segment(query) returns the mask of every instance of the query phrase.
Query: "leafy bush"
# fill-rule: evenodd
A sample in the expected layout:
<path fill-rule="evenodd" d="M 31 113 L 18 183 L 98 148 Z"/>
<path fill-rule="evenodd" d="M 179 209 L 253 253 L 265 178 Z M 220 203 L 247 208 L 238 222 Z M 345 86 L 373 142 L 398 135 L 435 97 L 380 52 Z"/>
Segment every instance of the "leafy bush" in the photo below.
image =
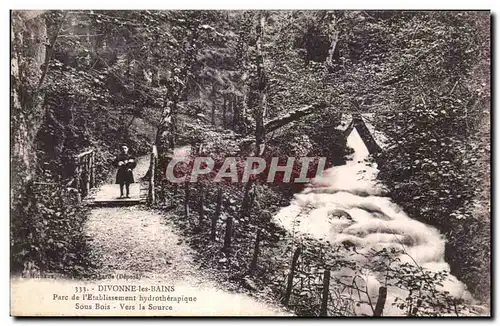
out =
<path fill-rule="evenodd" d="M 88 257 L 86 240 L 83 235 L 83 228 L 87 212 L 84 206 L 77 203 L 76 193 L 55 184 L 45 183 L 31 183 L 26 193 L 16 197 L 11 225 L 11 272 L 16 273 L 22 272 L 24 276 L 33 276 L 41 273 L 54 272 L 72 276 L 79 276 L 93 265 Z"/>

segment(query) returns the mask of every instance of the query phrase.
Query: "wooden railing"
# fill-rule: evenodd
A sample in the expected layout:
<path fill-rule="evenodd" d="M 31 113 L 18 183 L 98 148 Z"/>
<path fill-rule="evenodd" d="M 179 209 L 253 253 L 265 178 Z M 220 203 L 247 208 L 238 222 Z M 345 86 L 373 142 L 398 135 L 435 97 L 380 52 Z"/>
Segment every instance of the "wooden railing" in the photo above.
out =
<path fill-rule="evenodd" d="M 378 291 L 379 293 L 376 299 L 368 292 L 368 288 L 358 287 L 356 280 L 360 275 L 354 275 L 350 281 L 344 284 L 337 276 L 332 276 L 330 267 L 323 266 L 320 268 L 312 265 L 301 245 L 294 250 L 290 267 L 288 274 L 282 282 L 284 285 L 284 294 L 281 301 L 284 306 L 294 309 L 312 309 L 316 304 L 318 309 L 316 310 L 317 316 L 351 316 L 351 314 L 356 312 L 352 305 L 359 307 L 361 303 L 367 305 L 371 308 L 373 316 L 382 316 L 386 304 L 387 296 L 387 286 L 380 285 Z M 306 291 L 310 296 L 306 301 L 301 295 Z M 352 296 L 353 293 L 357 294 L 358 299 L 356 299 L 356 295 Z M 335 285 L 330 288 L 330 284 Z"/>
<path fill-rule="evenodd" d="M 147 202 L 150 206 L 151 205 L 155 202 L 155 182 L 156 170 L 158 167 L 158 154 L 156 145 L 152 145 L 152 150 L 150 156 L 149 177 L 148 194 L 147 198 Z"/>
<path fill-rule="evenodd" d="M 95 153 L 93 149 L 91 149 L 86 151 L 79 154 L 75 155 L 75 169 L 73 181 L 73 185 L 80 193 L 82 198 L 87 196 L 92 188 L 96 187 L 95 164 Z"/>

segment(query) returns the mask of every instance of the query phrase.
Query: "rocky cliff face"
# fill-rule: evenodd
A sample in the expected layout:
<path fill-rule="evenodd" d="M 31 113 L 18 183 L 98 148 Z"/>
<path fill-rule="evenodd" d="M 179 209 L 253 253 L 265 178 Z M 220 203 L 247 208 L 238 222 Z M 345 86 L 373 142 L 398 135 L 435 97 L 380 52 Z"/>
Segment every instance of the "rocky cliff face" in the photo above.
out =
<path fill-rule="evenodd" d="M 40 92 L 44 66 L 46 58 L 47 30 L 42 11 L 13 11 L 11 15 L 11 142 L 12 186 L 11 191 L 14 193 L 32 177 L 34 171 L 35 155 L 33 148 L 33 141 L 43 119 L 43 93 Z"/>

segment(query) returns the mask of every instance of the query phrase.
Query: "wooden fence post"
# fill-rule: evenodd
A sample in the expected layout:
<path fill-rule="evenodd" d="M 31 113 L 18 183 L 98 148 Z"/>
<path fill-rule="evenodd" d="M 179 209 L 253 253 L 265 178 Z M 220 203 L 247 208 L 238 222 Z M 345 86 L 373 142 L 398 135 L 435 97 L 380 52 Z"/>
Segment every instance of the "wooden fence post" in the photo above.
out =
<path fill-rule="evenodd" d="M 387 287 L 382 286 L 380 287 L 379 288 L 379 293 L 376 305 L 373 316 L 382 316 L 383 311 L 385 304 L 387 296 Z"/>
<path fill-rule="evenodd" d="M 95 150 L 91 149 L 84 152 L 78 154 L 74 156 L 74 160 L 75 168 L 73 175 L 73 185 L 78 191 L 80 198 L 84 197 L 88 195 L 91 189 L 95 187 L 95 172 L 94 155 L 94 151 Z"/>
<path fill-rule="evenodd" d="M 255 243 L 254 247 L 254 251 L 250 267 L 250 270 L 253 270 L 257 267 L 257 263 L 260 249 L 259 247 L 261 238 L 261 231 L 259 228 L 257 231 Z"/>
<path fill-rule="evenodd" d="M 174 199 L 177 197 L 178 193 L 178 185 L 179 184 L 175 183 L 173 185 L 173 197 Z M 178 206 L 175 203 L 176 203 L 176 200 L 174 200 L 175 207 L 176 206 Z"/>
<path fill-rule="evenodd" d="M 200 191 L 199 196 L 200 194 L 199 212 L 199 227 L 201 231 L 202 229 L 202 225 L 204 217 L 204 208 L 203 204 L 204 200 L 204 196 L 202 191 Z"/>
<path fill-rule="evenodd" d="M 185 217 L 187 218 L 189 215 L 189 206 L 190 188 L 189 182 L 187 179 L 185 182 L 185 192 L 184 207 Z"/>
<path fill-rule="evenodd" d="M 155 204 L 154 203 L 156 199 L 155 192 L 155 180 L 157 155 L 157 150 L 156 145 L 153 145 L 151 154 L 150 155 L 150 167 L 148 191 L 148 196 L 147 201 L 149 205 Z"/>
<path fill-rule="evenodd" d="M 250 216 L 251 201 L 250 198 L 250 194 L 254 181 L 250 178 L 245 185 L 244 189 L 244 193 L 240 211 L 240 217 Z"/>
<path fill-rule="evenodd" d="M 324 272 L 323 279 L 323 285 L 322 300 L 321 305 L 320 316 L 327 316 L 327 307 L 329 295 L 330 275 L 330 269 L 326 268 Z"/>
<path fill-rule="evenodd" d="M 222 121 L 222 125 L 225 130 L 226 127 L 226 123 L 227 105 L 227 100 L 226 95 L 223 94 L 223 108 Z"/>
<path fill-rule="evenodd" d="M 293 280 L 297 261 L 301 252 L 301 248 L 299 246 L 295 251 L 293 255 L 290 271 L 287 281 L 287 285 L 284 298 L 283 297 L 282 303 L 287 307 L 288 307 L 293 285 Z"/>
<path fill-rule="evenodd" d="M 90 154 L 89 154 L 84 157 L 85 175 L 85 195 L 88 195 L 90 191 Z"/>
<path fill-rule="evenodd" d="M 226 228 L 224 241 L 224 245 L 222 250 L 226 252 L 229 252 L 231 248 L 232 228 L 233 220 L 233 216 L 231 215 L 229 215 L 226 220 Z"/>
<path fill-rule="evenodd" d="M 87 193 L 86 174 L 85 166 L 84 165 L 83 160 L 80 156 L 79 160 L 79 164 L 80 168 L 79 173 L 80 171 L 80 190 L 82 194 L 82 197 L 86 197 Z"/>
<path fill-rule="evenodd" d="M 92 164 L 93 152 L 91 152 L 89 156 L 89 188 L 92 189 L 93 187 L 92 176 L 93 178 L 92 173 Z"/>
<path fill-rule="evenodd" d="M 214 242 L 216 238 L 216 230 L 217 222 L 220 216 L 223 196 L 222 188 L 220 186 L 217 191 L 217 197 L 215 213 L 212 217 L 211 234 L 211 238 Z"/>
<path fill-rule="evenodd" d="M 93 180 L 94 187 L 95 187 L 97 186 L 96 179 L 97 181 L 96 170 L 95 153 L 96 152 L 93 152 Z"/>
<path fill-rule="evenodd" d="M 75 171 L 75 188 L 77 189 L 81 200 L 81 195 L 82 191 L 81 186 L 81 170 L 80 161 L 78 157 L 76 158 L 75 159 L 76 168 Z"/>
<path fill-rule="evenodd" d="M 94 150 L 91 154 L 91 188 L 95 188 L 96 187 L 95 164 L 95 153 Z"/>

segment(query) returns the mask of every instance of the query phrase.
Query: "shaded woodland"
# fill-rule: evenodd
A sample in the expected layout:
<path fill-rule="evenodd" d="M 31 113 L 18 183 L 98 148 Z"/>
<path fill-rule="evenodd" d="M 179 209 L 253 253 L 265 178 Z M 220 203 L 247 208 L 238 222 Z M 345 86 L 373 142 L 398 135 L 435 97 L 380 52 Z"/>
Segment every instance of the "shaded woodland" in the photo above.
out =
<path fill-rule="evenodd" d="M 158 149 L 160 172 L 175 147 L 189 145 L 198 154 L 214 157 L 235 156 L 296 156 L 327 157 L 329 166 L 343 164 L 347 150 L 343 132 L 338 129 L 343 114 L 373 113 L 370 123 L 389 137 L 389 146 L 375 156 L 381 171 L 379 177 L 390 188 L 390 196 L 415 219 L 437 227 L 447 240 L 445 257 L 454 273 L 483 304 L 490 305 L 490 12 L 405 11 L 52 11 L 12 11 L 11 16 L 11 269 L 13 273 L 54 272 L 75 276 L 85 275 L 95 263 L 86 254 L 86 242 L 81 232 L 87 209 L 77 198 L 72 186 L 76 154 L 95 148 L 96 180 L 103 183 L 110 176 L 112 159 L 119 145 L 126 142 L 136 156 L 149 154 L 154 144 Z M 218 187 L 202 183 L 180 185 L 158 182 L 155 208 L 174 212 L 205 266 L 220 269 L 236 283 L 248 275 L 254 275 L 253 281 L 244 281 L 243 287 L 267 286 L 276 281 L 268 271 L 279 269 L 280 260 L 273 261 L 273 247 L 283 230 L 269 224 L 270 216 L 288 203 L 293 194 L 301 190 L 304 185 L 284 184 L 270 185 L 251 182 Z M 316 262 L 329 252 L 324 244 L 313 243 L 306 259 Z M 321 306 L 309 306 L 306 299 L 294 309 L 300 315 L 319 315 Z M 439 283 L 440 273 L 431 283 L 424 276 L 418 280 L 430 286 Z M 424 304 L 421 312 L 402 306 L 408 315 L 424 314 Z M 443 298 L 423 298 L 431 312 L 432 302 Z M 345 264 L 334 253 L 327 261 Z M 347 308 L 338 307 L 335 313 L 347 316 Z M 419 274 L 408 266 L 405 276 Z"/>

